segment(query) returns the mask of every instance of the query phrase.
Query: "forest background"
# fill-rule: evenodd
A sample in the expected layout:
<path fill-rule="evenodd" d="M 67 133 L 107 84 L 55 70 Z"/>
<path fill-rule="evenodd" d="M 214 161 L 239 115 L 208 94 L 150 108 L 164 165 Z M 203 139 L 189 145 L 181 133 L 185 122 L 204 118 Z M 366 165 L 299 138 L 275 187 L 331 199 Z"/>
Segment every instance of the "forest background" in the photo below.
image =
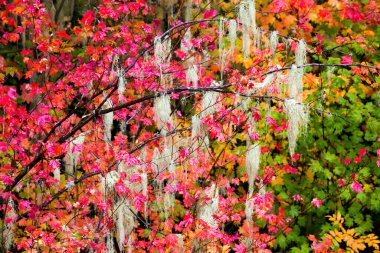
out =
<path fill-rule="evenodd" d="M 292 0 L 198 1 L 166 0 L 162 1 L 70 0 L 0 0 L 0 57 L 0 214 L 0 252 L 306 252 L 379 252 L 380 220 L 380 124 L 379 61 L 380 15 L 379 2 L 372 0 Z"/>

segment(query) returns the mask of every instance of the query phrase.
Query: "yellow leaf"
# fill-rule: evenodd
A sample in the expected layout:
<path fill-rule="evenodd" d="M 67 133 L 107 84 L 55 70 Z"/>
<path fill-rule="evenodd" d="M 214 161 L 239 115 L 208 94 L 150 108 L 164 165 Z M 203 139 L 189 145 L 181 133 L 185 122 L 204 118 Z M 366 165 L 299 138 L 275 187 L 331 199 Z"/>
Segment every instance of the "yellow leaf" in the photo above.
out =
<path fill-rule="evenodd" d="M 361 83 L 360 82 L 359 86 L 362 90 L 365 95 L 367 96 L 371 96 L 373 92 L 372 88 L 369 86 L 365 85 Z"/>
<path fill-rule="evenodd" d="M 342 2 L 339 0 L 329 0 L 328 2 L 330 6 L 332 6 L 337 9 L 341 9 L 342 5 Z"/>
<path fill-rule="evenodd" d="M 306 171 L 305 176 L 306 180 L 310 182 L 311 184 L 314 180 L 314 173 L 312 169 L 308 168 Z"/>
<path fill-rule="evenodd" d="M 292 15 L 288 15 L 284 17 L 283 20 L 284 25 L 290 27 L 294 25 L 295 25 L 297 20 L 295 16 Z"/>
<path fill-rule="evenodd" d="M 17 14 L 21 14 L 25 9 L 25 7 L 21 6 L 17 6 L 19 7 L 14 8 L 14 13 Z"/>
<path fill-rule="evenodd" d="M 229 253 L 230 251 L 230 246 L 228 245 L 224 245 L 222 248 L 222 253 Z"/>
<path fill-rule="evenodd" d="M 275 177 L 275 179 L 271 181 L 271 185 L 273 186 L 278 185 L 284 185 L 283 175 L 284 173 L 283 171 L 279 171 Z"/>
<path fill-rule="evenodd" d="M 363 35 L 373 37 L 375 36 L 375 33 L 371 30 L 367 30 L 363 32 Z"/>

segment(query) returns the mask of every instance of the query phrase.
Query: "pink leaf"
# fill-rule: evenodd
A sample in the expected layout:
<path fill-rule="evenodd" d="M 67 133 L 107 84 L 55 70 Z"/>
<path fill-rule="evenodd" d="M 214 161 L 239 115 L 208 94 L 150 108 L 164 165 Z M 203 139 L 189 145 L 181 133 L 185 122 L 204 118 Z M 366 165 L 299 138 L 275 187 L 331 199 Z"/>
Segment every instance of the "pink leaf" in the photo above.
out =
<path fill-rule="evenodd" d="M 276 122 L 272 117 L 268 116 L 266 118 L 266 123 L 270 125 L 275 125 L 276 123 Z"/>
<path fill-rule="evenodd" d="M 324 201 L 317 198 L 313 198 L 313 200 L 311 202 L 312 205 L 318 208 L 320 208 L 322 206 L 323 202 Z"/>
<path fill-rule="evenodd" d="M 7 144 L 4 142 L 0 142 L 0 152 L 2 153 L 6 151 L 7 149 Z"/>
<path fill-rule="evenodd" d="M 348 158 L 344 160 L 344 164 L 347 165 L 351 163 L 351 159 L 349 158 Z"/>
<path fill-rule="evenodd" d="M 352 56 L 346 55 L 348 56 L 343 56 L 341 62 L 343 64 L 352 64 L 353 62 L 352 58 L 350 57 Z"/>
<path fill-rule="evenodd" d="M 359 22 L 363 20 L 363 16 L 361 14 L 358 10 L 359 10 L 359 6 L 357 4 L 353 3 L 352 6 L 344 8 L 343 15 L 345 19 L 349 19 L 353 22 L 355 23 Z"/>
<path fill-rule="evenodd" d="M 270 4 L 270 8 L 272 12 L 277 13 L 281 12 L 287 9 L 286 2 L 283 0 L 275 0 Z"/>
<path fill-rule="evenodd" d="M 142 179 L 140 174 L 135 174 L 137 173 L 133 174 L 129 177 L 129 181 L 133 183 L 137 182 L 141 182 Z"/>
<path fill-rule="evenodd" d="M 247 250 L 246 246 L 242 243 L 240 244 L 236 244 L 234 248 L 235 252 L 238 253 L 245 253 Z"/>
<path fill-rule="evenodd" d="M 185 157 L 189 156 L 190 153 L 188 149 L 182 149 L 179 151 L 180 155 L 181 158 L 185 158 Z"/>
<path fill-rule="evenodd" d="M 49 165 L 51 168 L 56 169 L 60 167 L 60 162 L 58 160 L 54 159 L 55 160 L 50 160 Z"/>
<path fill-rule="evenodd" d="M 187 227 L 192 225 L 194 221 L 194 219 L 192 215 L 188 212 L 187 212 L 183 218 L 183 219 L 179 224 L 180 227 Z"/>
<path fill-rule="evenodd" d="M 215 10 L 206 10 L 204 13 L 204 18 L 207 19 L 211 18 L 217 15 L 217 11 Z"/>
<path fill-rule="evenodd" d="M 254 133 L 250 133 L 249 136 L 252 141 L 255 141 L 260 139 L 260 134 L 256 132 L 252 132 Z"/>
<path fill-rule="evenodd" d="M 29 210 L 31 208 L 30 203 L 29 201 L 23 200 L 19 203 L 19 207 L 20 209 L 26 211 L 24 210 Z"/>
<path fill-rule="evenodd" d="M 355 181 L 351 184 L 351 188 L 353 192 L 354 191 L 358 193 L 362 191 L 363 191 L 362 183 L 361 185 L 359 182 Z"/>
<path fill-rule="evenodd" d="M 296 201 L 303 201 L 302 197 L 301 196 L 297 194 L 298 195 L 293 195 L 293 200 Z"/>

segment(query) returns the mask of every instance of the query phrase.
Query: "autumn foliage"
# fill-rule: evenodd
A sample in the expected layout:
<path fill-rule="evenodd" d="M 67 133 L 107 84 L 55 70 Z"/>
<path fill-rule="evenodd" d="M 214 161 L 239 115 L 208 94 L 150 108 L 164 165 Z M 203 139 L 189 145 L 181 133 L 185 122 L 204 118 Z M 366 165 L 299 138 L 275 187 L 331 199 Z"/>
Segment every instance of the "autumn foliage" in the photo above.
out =
<path fill-rule="evenodd" d="M 296 252 L 379 252 L 380 178 L 380 76 L 380 4 L 373 0 L 273 0 L 214 1 L 170 0 L 161 1 L 129 0 L 72 1 L 0 0 L 0 215 L 0 252 Z"/>

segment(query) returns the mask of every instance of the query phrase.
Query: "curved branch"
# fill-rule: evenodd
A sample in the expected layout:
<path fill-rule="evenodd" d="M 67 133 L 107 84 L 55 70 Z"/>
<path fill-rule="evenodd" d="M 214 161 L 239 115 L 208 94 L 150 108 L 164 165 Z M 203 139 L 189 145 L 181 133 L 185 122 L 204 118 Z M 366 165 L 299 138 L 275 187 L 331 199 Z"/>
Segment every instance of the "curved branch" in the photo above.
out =
<path fill-rule="evenodd" d="M 374 69 L 378 71 L 380 71 L 380 67 L 375 66 L 371 65 L 359 64 L 355 63 L 351 64 L 332 64 L 314 63 L 308 63 L 310 64 L 300 65 L 301 66 L 294 65 L 295 66 L 298 68 L 305 68 L 311 66 L 315 66 L 328 67 L 332 66 L 333 67 L 362 67 L 370 69 Z M 281 68 L 272 70 L 261 74 L 261 76 L 266 76 L 266 75 L 282 71 L 286 70 L 291 69 L 293 65 L 290 65 Z"/>
<path fill-rule="evenodd" d="M 93 173 L 86 174 L 79 178 L 74 180 L 74 181 L 67 183 L 65 187 L 60 190 L 55 194 L 51 197 L 51 199 L 45 202 L 38 206 L 39 208 L 40 209 L 45 208 L 51 203 L 64 193 L 70 189 L 75 185 L 83 181 L 88 178 L 90 178 L 96 175 L 101 174 L 101 172 L 91 172 Z M 20 214 L 17 219 L 16 221 L 18 221 L 22 219 L 23 218 L 27 218 L 27 217 L 30 212 L 31 211 L 28 211 L 23 214 Z M 115 162 L 109 167 L 111 167 L 117 163 Z"/>

